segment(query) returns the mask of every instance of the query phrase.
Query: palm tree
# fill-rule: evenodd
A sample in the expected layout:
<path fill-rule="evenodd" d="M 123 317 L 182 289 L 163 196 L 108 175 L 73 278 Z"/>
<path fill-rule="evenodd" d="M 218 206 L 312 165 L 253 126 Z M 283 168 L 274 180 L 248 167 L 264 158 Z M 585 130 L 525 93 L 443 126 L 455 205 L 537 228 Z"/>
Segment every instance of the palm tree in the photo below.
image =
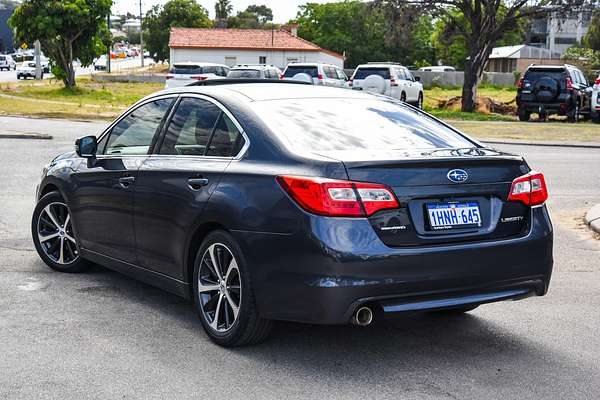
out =
<path fill-rule="evenodd" d="M 216 16 L 217 26 L 222 28 L 227 26 L 227 19 L 232 12 L 233 8 L 231 4 L 230 0 L 218 0 L 215 4 L 215 12 Z"/>

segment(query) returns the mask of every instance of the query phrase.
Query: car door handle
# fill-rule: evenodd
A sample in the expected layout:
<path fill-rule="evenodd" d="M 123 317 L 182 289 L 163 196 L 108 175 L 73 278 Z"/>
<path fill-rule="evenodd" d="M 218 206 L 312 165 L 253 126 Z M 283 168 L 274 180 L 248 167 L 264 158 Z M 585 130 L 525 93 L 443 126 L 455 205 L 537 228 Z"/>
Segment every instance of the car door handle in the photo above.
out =
<path fill-rule="evenodd" d="M 128 188 L 130 185 L 134 183 L 135 179 L 135 177 L 129 176 L 125 176 L 127 177 L 123 177 L 119 178 L 119 182 L 120 186 L 124 188 Z"/>
<path fill-rule="evenodd" d="M 209 184 L 209 180 L 205 178 L 191 178 L 189 179 L 188 180 L 188 185 L 192 190 L 196 191 L 202 189 L 202 187 L 206 186 Z"/>

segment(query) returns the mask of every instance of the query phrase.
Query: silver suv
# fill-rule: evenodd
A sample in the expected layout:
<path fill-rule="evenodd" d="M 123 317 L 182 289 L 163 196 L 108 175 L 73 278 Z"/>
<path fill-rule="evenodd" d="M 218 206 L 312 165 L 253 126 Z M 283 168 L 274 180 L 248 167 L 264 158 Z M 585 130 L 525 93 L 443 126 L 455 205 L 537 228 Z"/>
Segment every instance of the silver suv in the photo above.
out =
<path fill-rule="evenodd" d="M 16 70 L 16 63 L 10 55 L 0 55 L 0 71 L 5 69 L 9 71 L 12 70 L 10 69 Z"/>
<path fill-rule="evenodd" d="M 292 79 L 310 82 L 315 85 L 338 87 L 347 87 L 348 78 L 343 69 L 330 64 L 318 63 L 290 63 L 284 71 L 284 79 Z"/>
<path fill-rule="evenodd" d="M 278 68 L 274 66 L 261 64 L 255 65 L 244 64 L 242 65 L 238 65 L 232 68 L 229 72 L 227 76 L 228 79 L 259 79 L 278 80 L 282 79 L 282 71 Z"/>
<path fill-rule="evenodd" d="M 419 108 L 423 107 L 423 86 L 418 77 L 415 78 L 407 68 L 398 64 L 392 63 L 369 63 L 367 64 L 359 65 L 355 70 L 350 80 L 349 85 L 355 90 L 362 90 L 388 96 L 411 104 Z"/>

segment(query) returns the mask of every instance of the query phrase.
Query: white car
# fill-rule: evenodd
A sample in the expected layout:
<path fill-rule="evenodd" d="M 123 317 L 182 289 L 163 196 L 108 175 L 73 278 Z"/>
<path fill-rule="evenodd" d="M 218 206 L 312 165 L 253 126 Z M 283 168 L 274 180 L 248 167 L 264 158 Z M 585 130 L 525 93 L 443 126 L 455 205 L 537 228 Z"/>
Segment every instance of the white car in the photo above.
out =
<path fill-rule="evenodd" d="M 424 96 L 423 87 L 418 77 L 415 78 L 407 68 L 398 64 L 390 63 L 371 63 L 359 65 L 355 70 L 349 83 L 353 90 L 362 90 L 391 97 L 408 103 L 422 109 Z"/>
<path fill-rule="evenodd" d="M 594 123 L 600 123 L 600 75 L 595 81 L 592 89 L 591 104 L 591 117 Z"/>
<path fill-rule="evenodd" d="M 185 63 L 176 63 L 171 66 L 169 73 L 166 78 L 166 82 L 165 89 L 187 86 L 189 84 L 199 81 L 217 79 L 225 79 L 230 69 L 226 65 L 210 63 L 196 63 L 189 62 Z"/>
<path fill-rule="evenodd" d="M 318 85 L 336 87 L 347 87 L 348 78 L 343 69 L 330 64 L 318 63 L 290 63 L 283 73 L 284 79 L 292 79 L 306 82 Z"/>
<path fill-rule="evenodd" d="M 5 69 L 8 71 L 12 70 L 11 69 L 15 70 L 16 68 L 16 63 L 12 57 L 13 56 L 7 55 L 0 55 L 0 71 Z"/>
<path fill-rule="evenodd" d="M 274 66 L 270 65 L 259 64 L 257 65 L 237 65 L 230 70 L 227 76 L 228 79 L 257 79 L 280 80 L 282 77 L 282 71 L 278 68 Z"/>
<path fill-rule="evenodd" d="M 102 55 L 96 59 L 93 65 L 95 71 L 103 71 L 107 69 L 107 57 L 106 55 Z"/>
<path fill-rule="evenodd" d="M 32 61 L 28 61 L 24 62 L 19 66 L 18 66 L 16 70 L 17 78 L 18 79 L 36 78 L 36 62 Z M 41 73 L 41 77 L 43 80 L 43 69 Z"/>
<path fill-rule="evenodd" d="M 423 67 L 418 70 L 420 71 L 439 72 L 454 72 L 457 70 L 453 67 L 449 66 L 429 66 L 427 67 Z"/>

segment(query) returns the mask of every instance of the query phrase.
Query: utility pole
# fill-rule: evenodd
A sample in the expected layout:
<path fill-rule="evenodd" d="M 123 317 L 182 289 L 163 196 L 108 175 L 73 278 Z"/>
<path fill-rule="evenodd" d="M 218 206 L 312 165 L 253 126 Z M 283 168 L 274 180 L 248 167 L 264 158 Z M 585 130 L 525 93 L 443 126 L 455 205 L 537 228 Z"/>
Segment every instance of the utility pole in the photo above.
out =
<path fill-rule="evenodd" d="M 35 79 L 37 80 L 41 80 L 43 76 L 43 74 L 41 62 L 41 45 L 39 40 L 35 40 L 35 58 L 36 70 Z"/>
<path fill-rule="evenodd" d="M 111 58 L 112 38 L 112 33 L 110 33 L 111 25 L 111 20 L 110 22 L 111 16 L 111 11 L 109 11 L 107 19 L 107 21 L 109 32 L 109 36 L 110 40 L 108 44 L 108 52 L 106 62 L 106 72 L 110 74 L 111 72 Z"/>
<path fill-rule="evenodd" d="M 143 20 L 142 1 L 142 0 L 139 1 L 140 15 L 140 44 L 141 62 L 141 66 L 143 69 L 144 65 L 144 53 L 143 32 L 143 23 L 142 25 Z"/>

